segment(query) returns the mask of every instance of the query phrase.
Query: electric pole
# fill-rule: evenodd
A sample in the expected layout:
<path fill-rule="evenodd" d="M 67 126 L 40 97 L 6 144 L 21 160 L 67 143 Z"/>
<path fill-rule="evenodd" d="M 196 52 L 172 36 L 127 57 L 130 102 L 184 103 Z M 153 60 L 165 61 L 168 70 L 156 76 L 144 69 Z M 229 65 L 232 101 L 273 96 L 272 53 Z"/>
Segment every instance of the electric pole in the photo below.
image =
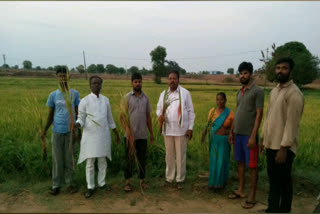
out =
<path fill-rule="evenodd" d="M 87 74 L 86 63 L 85 56 L 85 52 L 83 51 L 84 67 L 85 73 L 86 81 L 87 79 Z"/>

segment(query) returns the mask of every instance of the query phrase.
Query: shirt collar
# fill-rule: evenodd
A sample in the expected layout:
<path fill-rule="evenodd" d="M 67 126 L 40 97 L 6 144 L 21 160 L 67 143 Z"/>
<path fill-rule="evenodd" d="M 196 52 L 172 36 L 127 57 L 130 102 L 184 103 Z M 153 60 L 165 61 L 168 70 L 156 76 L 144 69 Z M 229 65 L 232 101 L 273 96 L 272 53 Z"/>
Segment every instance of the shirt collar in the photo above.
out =
<path fill-rule="evenodd" d="M 245 90 L 249 90 L 253 87 L 255 86 L 255 81 L 253 80 L 251 80 L 251 84 L 250 82 L 248 86 Z M 243 91 L 244 90 L 244 86 L 241 86 L 243 87 L 239 90 Z"/>
<path fill-rule="evenodd" d="M 278 85 L 277 83 L 277 88 L 282 89 L 280 88 L 285 88 L 293 84 L 293 80 L 291 80 L 287 82 L 281 86 L 280 87 L 280 82 Z"/>
<path fill-rule="evenodd" d="M 100 93 L 98 98 L 97 95 L 92 92 L 91 93 L 90 95 L 93 96 L 98 99 L 102 96 L 101 95 Z"/>
<path fill-rule="evenodd" d="M 133 89 L 130 93 L 132 96 L 135 96 L 135 93 Z M 139 97 L 142 97 L 144 94 L 142 90 L 141 93 Z"/>
<path fill-rule="evenodd" d="M 180 84 L 179 84 L 176 90 L 171 93 L 178 92 L 179 94 L 180 90 Z M 170 86 L 168 89 L 168 92 L 172 92 L 170 90 Z"/>

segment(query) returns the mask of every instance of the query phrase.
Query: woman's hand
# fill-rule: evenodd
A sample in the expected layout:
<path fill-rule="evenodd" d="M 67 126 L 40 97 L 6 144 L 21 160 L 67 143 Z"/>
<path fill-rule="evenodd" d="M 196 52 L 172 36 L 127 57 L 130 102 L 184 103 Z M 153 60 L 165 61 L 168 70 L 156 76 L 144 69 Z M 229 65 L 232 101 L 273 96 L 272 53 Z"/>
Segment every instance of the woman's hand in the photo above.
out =
<path fill-rule="evenodd" d="M 207 129 L 205 129 L 202 133 L 201 143 L 204 143 L 205 142 L 205 138 L 207 133 Z"/>

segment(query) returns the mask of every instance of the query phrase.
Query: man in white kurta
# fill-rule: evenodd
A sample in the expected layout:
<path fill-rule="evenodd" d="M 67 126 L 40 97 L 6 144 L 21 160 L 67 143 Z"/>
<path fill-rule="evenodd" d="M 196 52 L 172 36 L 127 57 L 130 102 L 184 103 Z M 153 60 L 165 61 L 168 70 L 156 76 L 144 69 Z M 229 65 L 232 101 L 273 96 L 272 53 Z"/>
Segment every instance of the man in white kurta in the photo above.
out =
<path fill-rule="evenodd" d="M 157 106 L 157 115 L 161 124 L 163 124 L 162 133 L 164 136 L 166 151 L 166 183 L 171 184 L 176 179 L 178 189 L 182 189 L 186 174 L 186 161 L 187 139 L 191 140 L 195 117 L 191 96 L 188 90 L 185 89 L 179 85 L 179 73 L 173 70 L 169 72 L 169 88 L 161 93 Z M 165 112 L 163 112 L 164 104 L 165 102 L 168 106 Z"/>
<path fill-rule="evenodd" d="M 119 144 L 120 141 L 113 118 L 110 105 L 108 98 L 100 94 L 102 79 L 97 76 L 92 76 L 90 79 L 90 86 L 92 93 L 81 99 L 79 107 L 79 115 L 76 123 L 76 127 L 83 127 L 83 133 L 81 141 L 80 152 L 78 163 L 79 164 L 86 160 L 86 178 L 88 191 L 86 192 L 85 197 L 88 198 L 92 195 L 95 187 L 94 176 L 95 173 L 94 168 L 94 163 L 97 158 L 98 162 L 98 186 L 106 190 L 110 190 L 110 187 L 106 186 L 105 179 L 107 166 L 106 157 L 111 161 L 111 137 L 109 129 L 112 129 L 116 135 Z"/>

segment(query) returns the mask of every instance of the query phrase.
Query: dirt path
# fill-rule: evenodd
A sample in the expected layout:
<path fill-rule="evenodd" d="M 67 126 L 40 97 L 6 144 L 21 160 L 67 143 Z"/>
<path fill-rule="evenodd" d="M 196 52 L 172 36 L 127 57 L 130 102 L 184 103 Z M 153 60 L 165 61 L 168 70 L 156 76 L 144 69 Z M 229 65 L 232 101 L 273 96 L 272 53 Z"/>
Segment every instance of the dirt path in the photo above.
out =
<path fill-rule="evenodd" d="M 258 202 L 254 208 L 249 210 L 243 209 L 241 206 L 242 199 L 231 200 L 227 199 L 228 192 L 224 191 L 219 193 L 210 192 L 203 186 L 193 186 L 180 191 L 173 188 L 152 189 L 152 187 L 142 195 L 137 189 L 131 193 L 124 193 L 121 186 L 113 185 L 111 192 L 104 192 L 98 189 L 90 199 L 85 199 L 81 191 L 72 195 L 63 192 L 57 196 L 51 196 L 45 191 L 35 193 L 26 189 L 16 194 L 0 193 L 0 212 L 21 212 L 25 213 L 44 212 L 60 212 L 83 213 L 137 213 L 206 213 L 210 212 L 215 213 L 254 213 L 261 209 L 266 208 L 267 196 L 265 192 L 258 191 Z M 309 195 L 294 195 L 292 210 L 293 213 L 312 213 L 317 203 L 315 196 Z"/>

